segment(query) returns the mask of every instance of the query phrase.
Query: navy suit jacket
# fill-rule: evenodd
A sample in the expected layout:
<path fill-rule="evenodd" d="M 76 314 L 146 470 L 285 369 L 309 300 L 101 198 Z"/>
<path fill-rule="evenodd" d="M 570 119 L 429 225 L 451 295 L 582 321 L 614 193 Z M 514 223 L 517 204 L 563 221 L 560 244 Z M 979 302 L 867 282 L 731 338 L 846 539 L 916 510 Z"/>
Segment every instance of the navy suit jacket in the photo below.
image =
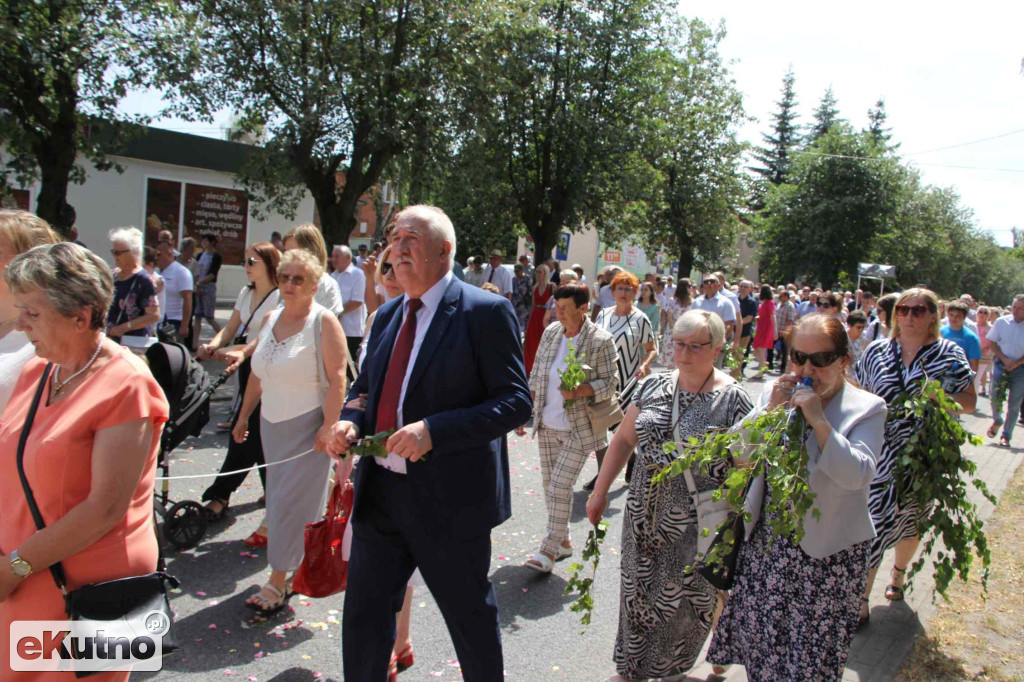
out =
<path fill-rule="evenodd" d="M 407 463 L 410 503 L 423 512 L 425 522 L 433 533 L 451 537 L 468 537 L 488 531 L 511 516 L 507 433 L 528 421 L 531 415 L 532 403 L 526 376 L 517 318 L 508 300 L 452 278 L 428 328 L 411 373 L 402 408 L 404 425 L 426 419 L 433 446 L 426 459 Z M 362 371 L 349 390 L 348 401 L 367 393 L 366 411 L 345 409 L 340 418 L 355 423 L 363 436 L 376 433 L 376 412 L 389 361 L 402 321 L 402 308 L 405 296 L 386 303 L 377 310 Z M 355 517 L 368 468 L 378 464 L 365 460 L 356 469 Z"/>

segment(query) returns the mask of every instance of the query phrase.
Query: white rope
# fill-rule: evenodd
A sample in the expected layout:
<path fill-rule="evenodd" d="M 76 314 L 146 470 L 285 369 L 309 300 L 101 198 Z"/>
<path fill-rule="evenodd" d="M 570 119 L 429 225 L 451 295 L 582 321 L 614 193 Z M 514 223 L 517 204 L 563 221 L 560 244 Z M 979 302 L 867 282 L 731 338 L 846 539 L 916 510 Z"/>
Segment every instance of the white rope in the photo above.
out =
<path fill-rule="evenodd" d="M 322 454 L 314 450 L 309 450 L 280 461 L 260 465 L 256 465 L 240 470 L 207 474 L 188 475 L 184 476 L 155 477 L 155 481 L 189 480 L 194 479 L 211 478 L 215 478 L 219 476 L 227 476 L 246 473 L 254 469 L 259 469 L 286 463 L 313 453 Z"/>

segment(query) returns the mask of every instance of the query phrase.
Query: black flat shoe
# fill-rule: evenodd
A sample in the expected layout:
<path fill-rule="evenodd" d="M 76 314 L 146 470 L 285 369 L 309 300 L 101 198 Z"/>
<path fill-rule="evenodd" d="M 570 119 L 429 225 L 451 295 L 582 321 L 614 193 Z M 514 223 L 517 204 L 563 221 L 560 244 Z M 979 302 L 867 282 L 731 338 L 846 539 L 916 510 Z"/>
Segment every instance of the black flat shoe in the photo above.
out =
<path fill-rule="evenodd" d="M 585 491 L 592 492 L 595 486 L 597 478 L 597 474 L 590 481 L 584 484 L 582 489 Z"/>

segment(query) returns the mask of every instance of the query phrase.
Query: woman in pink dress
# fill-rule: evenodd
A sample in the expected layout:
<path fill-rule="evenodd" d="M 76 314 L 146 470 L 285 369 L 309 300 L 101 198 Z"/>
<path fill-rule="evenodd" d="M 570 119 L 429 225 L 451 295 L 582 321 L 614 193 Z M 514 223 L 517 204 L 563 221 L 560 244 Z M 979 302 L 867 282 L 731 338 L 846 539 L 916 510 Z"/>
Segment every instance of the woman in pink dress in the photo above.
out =
<path fill-rule="evenodd" d="M 527 375 L 530 374 L 540 341 L 545 328 L 544 323 L 545 307 L 552 294 L 553 288 L 550 282 L 550 272 L 548 267 L 542 264 L 537 266 L 535 273 L 535 279 L 536 283 L 533 289 L 533 306 L 526 332 L 524 347 L 524 357 Z"/>
<path fill-rule="evenodd" d="M 978 368 L 975 379 L 975 390 L 981 397 L 988 397 L 991 390 L 994 350 L 992 343 L 987 337 L 994 317 L 988 307 L 982 306 L 977 309 L 977 331 L 980 342 L 982 356 Z"/>
<path fill-rule="evenodd" d="M 753 344 L 758 365 L 758 378 L 763 377 L 769 368 L 767 364 L 767 350 L 772 348 L 777 338 L 775 326 L 775 306 L 772 289 L 767 285 L 763 285 L 760 291 L 757 324 Z"/>

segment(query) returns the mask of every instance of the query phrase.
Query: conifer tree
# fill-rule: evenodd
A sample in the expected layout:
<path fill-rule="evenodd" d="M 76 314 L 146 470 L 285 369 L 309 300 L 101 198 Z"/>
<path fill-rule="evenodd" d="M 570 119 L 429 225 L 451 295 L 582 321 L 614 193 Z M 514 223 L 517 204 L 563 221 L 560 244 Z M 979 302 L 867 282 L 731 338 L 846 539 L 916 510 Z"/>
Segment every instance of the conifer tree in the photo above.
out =
<path fill-rule="evenodd" d="M 838 105 L 831 86 L 829 86 L 823 96 L 814 112 L 814 121 L 808 134 L 807 144 L 811 145 L 827 132 L 836 124 L 842 120 L 839 116 Z"/>
<path fill-rule="evenodd" d="M 887 151 L 892 151 L 899 147 L 899 144 L 891 144 L 891 128 L 887 126 L 887 114 L 885 106 L 884 98 L 879 98 L 874 107 L 868 110 L 869 125 L 865 132 L 869 134 L 876 145 L 881 149 Z"/>
<path fill-rule="evenodd" d="M 794 86 L 795 77 L 791 66 L 783 77 L 783 85 L 777 111 L 772 114 L 772 129 L 770 133 L 762 133 L 764 146 L 755 148 L 753 152 L 754 158 L 762 165 L 750 168 L 763 180 L 759 183 L 762 187 L 767 183 L 778 186 L 784 182 L 791 164 L 790 151 L 799 143 L 799 127 L 796 122 L 797 116 L 796 108 L 797 104 Z M 763 191 L 757 191 L 754 201 L 754 209 L 763 208 Z"/>

